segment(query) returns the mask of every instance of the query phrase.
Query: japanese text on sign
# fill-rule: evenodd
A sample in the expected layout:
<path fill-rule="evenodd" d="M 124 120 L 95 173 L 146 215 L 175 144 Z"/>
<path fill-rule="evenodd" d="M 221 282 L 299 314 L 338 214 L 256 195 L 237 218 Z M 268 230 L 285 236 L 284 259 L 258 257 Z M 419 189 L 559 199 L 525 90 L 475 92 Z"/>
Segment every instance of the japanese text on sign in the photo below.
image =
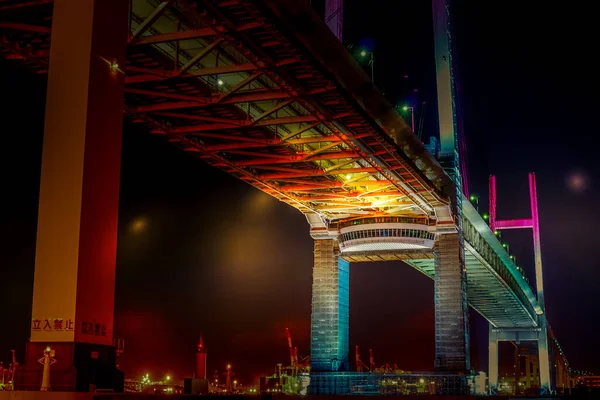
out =
<path fill-rule="evenodd" d="M 83 321 L 81 325 L 81 333 L 90 335 L 101 336 L 107 336 L 107 328 L 105 324 L 101 324 L 94 322 L 87 322 Z"/>
<path fill-rule="evenodd" d="M 42 319 L 34 318 L 32 320 L 32 330 L 35 331 L 49 332 L 54 331 L 74 331 L 74 323 L 72 319 L 52 318 L 46 318 Z"/>

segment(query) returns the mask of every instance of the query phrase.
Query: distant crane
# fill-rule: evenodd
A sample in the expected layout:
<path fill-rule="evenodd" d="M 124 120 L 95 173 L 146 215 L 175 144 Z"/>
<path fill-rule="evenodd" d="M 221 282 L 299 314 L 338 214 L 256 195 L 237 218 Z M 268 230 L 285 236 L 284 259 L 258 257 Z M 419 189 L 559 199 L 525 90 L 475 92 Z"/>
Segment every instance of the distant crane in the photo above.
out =
<path fill-rule="evenodd" d="M 296 369 L 296 352 L 293 347 L 291 334 L 288 328 L 286 328 L 286 332 L 288 344 L 290 355 L 290 365 L 293 371 Z"/>
<path fill-rule="evenodd" d="M 292 375 L 295 376 L 299 372 L 308 372 L 310 368 L 310 356 L 304 357 L 299 356 L 297 347 L 293 347 L 292 337 L 290 332 L 288 328 L 286 328 L 286 333 L 288 344 L 289 351 L 290 355 L 290 367 L 292 371 Z"/>
<path fill-rule="evenodd" d="M 370 368 L 361 361 L 359 350 L 359 346 L 356 346 L 356 371 L 358 372 L 362 372 L 363 370 L 363 366 L 366 370 L 370 370 Z M 370 353 L 371 355 L 373 354 L 371 353 Z"/>

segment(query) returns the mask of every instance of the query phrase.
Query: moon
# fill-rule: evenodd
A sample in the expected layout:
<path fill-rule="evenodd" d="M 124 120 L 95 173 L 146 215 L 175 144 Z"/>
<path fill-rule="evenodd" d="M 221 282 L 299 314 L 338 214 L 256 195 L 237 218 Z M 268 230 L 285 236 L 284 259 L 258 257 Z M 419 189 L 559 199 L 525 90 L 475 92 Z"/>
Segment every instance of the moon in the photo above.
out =
<path fill-rule="evenodd" d="M 572 171 L 567 175 L 566 179 L 566 183 L 569 190 L 575 193 L 582 193 L 586 191 L 589 185 L 589 177 L 585 172 L 581 171 Z"/>

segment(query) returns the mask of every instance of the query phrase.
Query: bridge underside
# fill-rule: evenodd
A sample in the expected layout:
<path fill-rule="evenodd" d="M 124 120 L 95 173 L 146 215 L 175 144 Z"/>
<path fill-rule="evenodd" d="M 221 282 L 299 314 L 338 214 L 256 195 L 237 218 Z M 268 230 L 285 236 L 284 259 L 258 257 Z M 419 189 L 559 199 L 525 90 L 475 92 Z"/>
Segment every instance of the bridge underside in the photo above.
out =
<path fill-rule="evenodd" d="M 497 327 L 520 327 L 525 328 L 538 326 L 526 308 L 514 295 L 512 291 L 497 275 L 484 260 L 468 246 L 465 250 L 465 265 L 467 272 L 467 292 L 469 305 L 493 325 Z M 433 252 L 418 251 L 392 252 L 358 252 L 342 253 L 341 257 L 346 260 L 352 262 L 402 261 L 416 269 L 433 280 L 435 271 Z"/>

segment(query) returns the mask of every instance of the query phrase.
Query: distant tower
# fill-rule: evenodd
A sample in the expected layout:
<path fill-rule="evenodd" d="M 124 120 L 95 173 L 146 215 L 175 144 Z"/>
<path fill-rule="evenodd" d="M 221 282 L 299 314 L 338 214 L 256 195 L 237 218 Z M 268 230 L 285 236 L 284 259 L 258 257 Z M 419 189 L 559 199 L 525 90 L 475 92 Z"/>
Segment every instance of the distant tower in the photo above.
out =
<path fill-rule="evenodd" d="M 195 379 L 206 379 L 206 350 L 204 346 L 202 335 L 200 336 L 197 348 L 196 358 Z"/>
<path fill-rule="evenodd" d="M 226 375 L 226 381 L 225 386 L 227 393 L 229 393 L 233 392 L 232 379 L 232 374 L 233 376 L 231 369 L 231 364 L 227 364 Z"/>

